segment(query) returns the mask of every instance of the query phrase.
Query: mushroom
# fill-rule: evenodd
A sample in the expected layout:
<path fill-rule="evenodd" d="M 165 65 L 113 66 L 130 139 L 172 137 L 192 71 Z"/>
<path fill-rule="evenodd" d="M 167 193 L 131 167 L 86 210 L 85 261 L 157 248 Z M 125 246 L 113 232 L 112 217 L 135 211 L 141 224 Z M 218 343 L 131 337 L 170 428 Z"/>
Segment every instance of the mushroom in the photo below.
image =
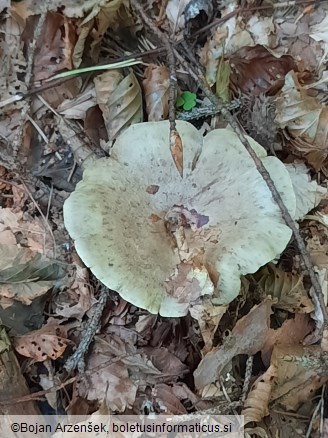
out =
<path fill-rule="evenodd" d="M 108 287 L 118 292 L 125 300 L 152 313 L 159 313 L 163 316 L 176 317 L 186 315 L 190 306 L 200 300 L 202 295 L 210 296 L 213 304 L 228 304 L 240 293 L 240 275 L 256 272 L 261 266 L 274 259 L 284 250 L 291 236 L 291 232 L 282 219 L 280 210 L 251 158 L 234 132 L 227 129 L 216 129 L 203 137 L 192 124 L 180 121 L 177 126 L 183 145 L 183 178 L 179 174 L 169 149 L 169 121 L 134 124 L 117 139 L 111 158 L 98 159 L 85 169 L 82 180 L 64 204 L 64 222 L 80 257 L 98 279 Z M 248 137 L 249 142 L 266 167 L 292 216 L 295 214 L 296 202 L 291 180 L 285 166 L 275 157 L 268 157 L 264 148 Z"/>

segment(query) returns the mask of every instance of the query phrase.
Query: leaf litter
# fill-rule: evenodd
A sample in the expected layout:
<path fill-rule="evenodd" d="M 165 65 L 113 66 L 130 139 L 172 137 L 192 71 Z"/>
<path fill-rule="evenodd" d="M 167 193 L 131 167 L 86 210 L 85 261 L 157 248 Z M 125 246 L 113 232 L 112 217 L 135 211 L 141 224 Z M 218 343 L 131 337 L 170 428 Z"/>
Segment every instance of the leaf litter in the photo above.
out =
<path fill-rule="evenodd" d="M 248 433 L 287 434 L 291 423 L 304 436 L 315 436 L 328 426 L 321 413 L 327 379 L 327 320 L 310 278 L 303 265 L 303 255 L 276 202 L 232 124 L 228 125 L 223 116 L 227 107 L 240 122 L 255 153 L 269 173 L 301 236 L 327 305 L 328 288 L 327 259 L 327 148 L 326 119 L 328 7 L 326 2 L 299 2 L 295 5 L 270 2 L 213 2 L 196 0 L 131 2 L 124 0 L 38 3 L 27 0 L 13 3 L 1 2 L 0 149 L 0 318 L 19 357 L 31 365 L 24 368 L 26 376 L 48 392 L 49 409 L 95 414 L 105 406 L 113 413 L 159 413 L 194 416 L 198 412 L 245 415 Z M 67 378 L 54 375 L 76 351 L 82 351 L 85 374 L 75 371 L 79 384 L 67 384 L 65 391 L 56 387 L 58 378 L 64 386 Z M 140 63 L 99 72 L 92 67 L 133 59 Z M 89 72 L 52 80 L 57 73 L 70 72 L 79 67 L 90 67 Z M 224 109 L 216 108 L 210 95 L 217 95 Z M 173 121 L 187 116 L 190 123 Z M 175 56 L 175 70 L 169 52 Z"/>

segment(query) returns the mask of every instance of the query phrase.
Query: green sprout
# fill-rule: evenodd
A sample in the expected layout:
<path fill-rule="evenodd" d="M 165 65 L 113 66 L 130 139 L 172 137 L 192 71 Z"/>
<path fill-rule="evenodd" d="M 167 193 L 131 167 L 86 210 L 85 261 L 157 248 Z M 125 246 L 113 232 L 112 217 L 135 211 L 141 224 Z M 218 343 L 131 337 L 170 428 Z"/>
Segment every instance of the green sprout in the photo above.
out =
<path fill-rule="evenodd" d="M 189 111 L 196 106 L 196 94 L 188 91 L 186 91 L 181 94 L 181 96 L 177 98 L 176 105 L 179 108 L 183 108 L 183 110 L 188 111 Z"/>

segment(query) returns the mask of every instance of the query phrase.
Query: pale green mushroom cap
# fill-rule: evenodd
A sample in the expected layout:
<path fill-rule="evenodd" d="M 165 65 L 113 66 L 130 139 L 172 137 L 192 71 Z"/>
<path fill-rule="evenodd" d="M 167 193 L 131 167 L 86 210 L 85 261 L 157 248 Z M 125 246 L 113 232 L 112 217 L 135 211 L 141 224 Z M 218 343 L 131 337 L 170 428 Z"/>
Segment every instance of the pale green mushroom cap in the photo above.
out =
<path fill-rule="evenodd" d="M 227 129 L 214 130 L 204 138 L 191 123 L 177 121 L 177 128 L 183 143 L 184 174 L 182 179 L 176 168 L 169 149 L 169 123 L 165 121 L 136 124 L 127 129 L 116 141 L 112 157 L 100 159 L 84 171 L 83 178 L 64 205 L 65 226 L 73 239 L 79 256 L 101 282 L 111 289 L 116 291 L 127 301 L 150 312 L 172 317 L 185 315 L 190 305 L 198 300 L 203 294 L 211 295 L 216 304 L 228 304 L 239 294 L 241 275 L 255 272 L 263 265 L 277 257 L 285 248 L 291 236 L 291 231 L 285 224 L 268 188 L 255 166 L 253 161 L 235 134 Z M 264 149 L 252 139 L 248 138 L 253 148 L 269 172 L 291 215 L 295 214 L 296 202 L 291 180 L 285 166 L 276 157 L 267 157 Z M 185 245 L 177 247 L 174 243 L 178 235 L 176 229 L 174 236 L 167 229 L 168 217 L 189 217 L 194 212 L 199 219 L 198 226 L 184 228 L 186 235 Z M 193 164 L 201 153 L 194 169 Z"/>

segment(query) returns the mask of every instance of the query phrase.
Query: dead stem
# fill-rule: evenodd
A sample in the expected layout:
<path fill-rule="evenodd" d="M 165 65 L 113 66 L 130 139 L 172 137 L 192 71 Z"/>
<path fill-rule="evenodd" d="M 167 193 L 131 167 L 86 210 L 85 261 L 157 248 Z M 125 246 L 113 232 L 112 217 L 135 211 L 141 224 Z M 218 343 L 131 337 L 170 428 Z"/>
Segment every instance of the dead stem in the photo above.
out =
<path fill-rule="evenodd" d="M 109 291 L 106 286 L 101 286 L 100 293 L 97 304 L 94 307 L 94 311 L 89 321 L 82 334 L 80 343 L 75 351 L 67 360 L 64 367 L 69 374 L 77 368 L 80 373 L 84 374 L 85 370 L 85 365 L 84 358 L 87 352 L 92 341 L 93 341 L 97 331 L 99 329 L 101 317 L 109 295 Z"/>
<path fill-rule="evenodd" d="M 170 134 L 169 141 L 170 139 L 170 150 L 176 166 L 182 178 L 183 175 L 183 147 L 181 139 L 176 127 L 176 113 L 175 106 L 176 102 L 177 78 L 176 73 L 175 52 L 169 38 L 162 32 L 158 28 L 148 16 L 140 3 L 136 0 L 131 0 L 131 4 L 144 22 L 164 45 L 167 51 L 170 74 L 169 97 L 169 112 Z"/>

